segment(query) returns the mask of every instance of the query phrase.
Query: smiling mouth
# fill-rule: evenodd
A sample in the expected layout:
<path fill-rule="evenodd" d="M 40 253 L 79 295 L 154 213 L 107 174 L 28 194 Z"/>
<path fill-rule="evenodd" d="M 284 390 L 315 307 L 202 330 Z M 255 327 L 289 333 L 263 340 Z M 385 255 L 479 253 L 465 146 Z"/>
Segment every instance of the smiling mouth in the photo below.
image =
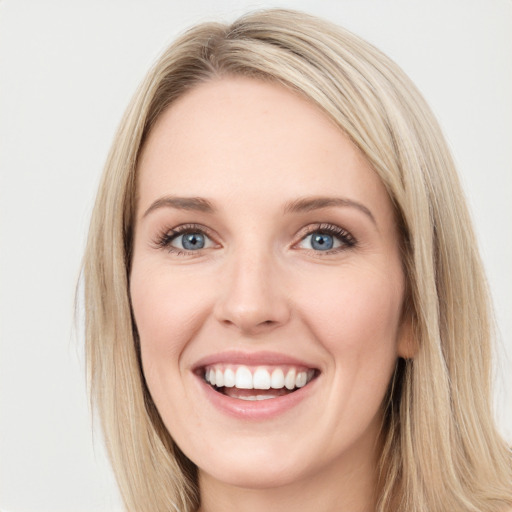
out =
<path fill-rule="evenodd" d="M 229 397 L 244 400 L 255 401 L 273 399 L 290 394 L 308 385 L 313 379 L 317 377 L 319 372 L 315 369 L 290 366 L 268 367 L 263 366 L 229 365 L 208 365 L 201 370 L 204 380 L 216 391 Z"/>

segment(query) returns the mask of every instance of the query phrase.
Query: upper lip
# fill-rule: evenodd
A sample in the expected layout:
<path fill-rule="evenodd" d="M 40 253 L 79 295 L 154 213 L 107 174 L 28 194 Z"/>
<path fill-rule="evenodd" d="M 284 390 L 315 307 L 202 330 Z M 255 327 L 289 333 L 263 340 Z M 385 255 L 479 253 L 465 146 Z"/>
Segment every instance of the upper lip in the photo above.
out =
<path fill-rule="evenodd" d="M 311 369 L 317 369 L 317 367 L 308 362 L 288 355 L 270 351 L 248 352 L 230 350 L 205 356 L 195 363 L 192 368 L 195 371 L 210 365 L 221 364 L 243 365 L 250 366 L 278 366 L 282 365 L 303 367 Z"/>

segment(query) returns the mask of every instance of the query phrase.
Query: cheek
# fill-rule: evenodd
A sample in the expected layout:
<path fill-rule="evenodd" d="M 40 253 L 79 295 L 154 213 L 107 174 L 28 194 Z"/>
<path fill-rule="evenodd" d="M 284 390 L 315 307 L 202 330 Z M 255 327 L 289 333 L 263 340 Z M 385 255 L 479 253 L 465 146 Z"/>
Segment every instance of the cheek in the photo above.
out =
<path fill-rule="evenodd" d="M 197 287 L 198 283 L 189 276 L 170 273 L 168 269 L 160 268 L 142 272 L 135 264 L 131 276 L 130 290 L 134 315 L 140 339 L 143 364 L 147 370 L 150 364 L 158 361 L 167 363 L 171 361 L 178 364 L 182 351 L 202 323 L 211 300 L 208 294 L 208 287 Z"/>
<path fill-rule="evenodd" d="M 335 277 L 331 276 L 324 279 L 318 279 L 306 289 L 313 287 L 322 293 L 307 293 L 305 288 L 301 294 L 302 300 L 301 309 L 309 327 L 331 355 L 336 366 L 343 369 L 345 374 L 355 375 L 362 372 L 371 380 L 379 374 L 379 378 L 387 379 L 397 357 L 397 345 L 403 293 L 403 278 L 401 270 L 386 272 L 370 268 L 362 270 L 352 269 Z"/>
<path fill-rule="evenodd" d="M 397 339 L 401 314 L 402 290 L 401 272 L 397 273 L 396 279 L 391 279 L 383 272 L 354 272 L 334 280 L 317 281 L 315 285 L 322 285 L 323 293 L 318 295 L 311 294 L 303 306 L 305 322 L 329 355 L 333 372 L 328 372 L 329 388 L 327 401 L 331 404 L 330 413 L 333 429 L 337 434 L 332 439 L 348 439 L 356 432 L 363 432 L 371 426 L 376 429 L 380 427 L 382 405 L 397 360 Z M 350 418 L 350 422 L 339 422 L 342 417 Z"/>

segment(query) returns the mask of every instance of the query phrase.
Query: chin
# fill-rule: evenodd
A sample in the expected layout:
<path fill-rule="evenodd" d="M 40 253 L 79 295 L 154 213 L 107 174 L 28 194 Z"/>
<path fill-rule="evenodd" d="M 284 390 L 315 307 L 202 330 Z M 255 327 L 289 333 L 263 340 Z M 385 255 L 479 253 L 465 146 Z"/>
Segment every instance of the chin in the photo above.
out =
<path fill-rule="evenodd" d="M 216 480 L 226 485 L 249 489 L 267 489 L 283 487 L 311 478 L 321 470 L 322 463 L 329 465 L 334 461 L 317 456 L 324 451 L 313 439 L 306 441 L 306 433 L 302 432 L 298 438 L 292 435 L 278 434 L 277 429 L 271 433 L 248 436 L 240 432 L 224 437 L 223 442 L 218 441 L 220 436 L 205 436 L 202 441 L 202 445 L 188 446 L 189 458 L 197 465 L 200 477 Z"/>
<path fill-rule="evenodd" d="M 203 468 L 199 467 L 199 473 L 200 477 L 207 476 L 228 485 L 248 489 L 269 489 L 283 487 L 298 481 L 304 476 L 302 473 L 306 473 L 305 468 L 299 469 L 296 464 L 287 461 L 283 464 L 276 463 L 275 458 L 270 457 L 266 458 L 254 457 L 241 461 L 237 464 L 208 465 Z"/>

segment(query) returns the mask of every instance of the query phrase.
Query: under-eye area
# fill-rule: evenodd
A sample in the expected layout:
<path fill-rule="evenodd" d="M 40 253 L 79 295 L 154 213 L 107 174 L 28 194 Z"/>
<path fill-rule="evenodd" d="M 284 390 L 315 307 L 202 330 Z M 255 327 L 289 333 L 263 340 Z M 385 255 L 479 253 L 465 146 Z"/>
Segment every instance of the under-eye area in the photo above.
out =
<path fill-rule="evenodd" d="M 198 369 L 198 374 L 216 391 L 232 398 L 257 401 L 277 398 L 294 392 L 306 386 L 319 375 L 319 370 L 312 368 L 289 366 L 263 366 L 229 365 L 212 365 Z"/>

